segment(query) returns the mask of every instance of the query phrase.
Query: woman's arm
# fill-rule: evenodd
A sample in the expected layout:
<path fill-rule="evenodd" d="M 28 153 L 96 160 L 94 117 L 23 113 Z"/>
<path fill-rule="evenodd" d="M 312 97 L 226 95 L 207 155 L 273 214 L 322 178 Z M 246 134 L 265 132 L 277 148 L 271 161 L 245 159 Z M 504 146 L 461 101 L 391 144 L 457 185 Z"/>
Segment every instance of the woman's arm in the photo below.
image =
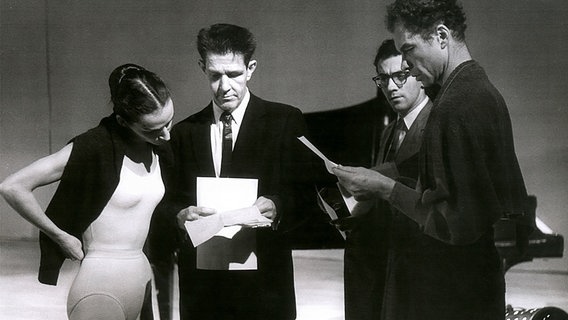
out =
<path fill-rule="evenodd" d="M 33 194 L 33 190 L 37 188 L 60 180 L 70 156 L 73 145 L 71 142 L 59 151 L 36 161 L 26 167 L 7 177 L 0 185 L 0 193 L 12 208 L 28 221 L 38 228 L 54 241 L 60 245 L 64 252 L 69 258 L 79 260 L 83 259 L 83 253 L 80 240 L 72 236 L 59 228 L 48 218 Z"/>

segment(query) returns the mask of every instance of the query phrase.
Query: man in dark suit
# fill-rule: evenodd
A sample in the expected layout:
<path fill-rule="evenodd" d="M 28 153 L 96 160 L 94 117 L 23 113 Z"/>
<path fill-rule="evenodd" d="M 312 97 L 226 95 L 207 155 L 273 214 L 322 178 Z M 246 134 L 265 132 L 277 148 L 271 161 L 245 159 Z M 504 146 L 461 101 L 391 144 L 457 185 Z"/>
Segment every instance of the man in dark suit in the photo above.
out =
<path fill-rule="evenodd" d="M 382 200 L 373 200 L 374 204 L 371 210 L 366 212 L 353 212 L 353 215 L 337 222 L 340 229 L 350 229 L 346 242 L 344 268 L 345 294 L 345 313 L 347 320 L 380 319 L 387 271 L 393 266 L 387 264 L 387 258 L 390 247 L 399 245 L 397 242 L 415 232 L 407 219 L 403 219 Z M 379 48 L 374 63 L 378 75 L 373 79 L 382 92 L 397 115 L 397 120 L 390 123 L 382 133 L 376 164 L 372 169 L 393 177 L 403 176 L 416 178 L 418 174 L 418 153 L 422 138 L 422 132 L 427 120 L 432 105 L 420 82 L 415 79 L 402 64 L 401 54 L 395 48 L 394 41 L 389 39 L 383 42 Z M 407 183 L 414 184 L 414 180 Z"/>
<path fill-rule="evenodd" d="M 313 188 L 303 189 L 303 181 L 309 183 L 310 162 L 314 160 L 297 138 L 307 133 L 301 110 L 291 106 L 263 100 L 250 92 L 247 86 L 258 64 L 252 58 L 256 45 L 253 36 L 248 29 L 233 25 L 217 24 L 200 30 L 197 43 L 200 58 L 199 64 L 207 79 L 213 95 L 211 103 L 202 110 L 175 125 L 171 133 L 174 164 L 168 189 L 168 209 L 177 213 L 177 223 L 183 239 L 179 244 L 179 278 L 181 319 L 295 319 L 296 313 L 292 258 L 284 236 L 286 228 L 294 223 L 294 215 L 303 213 L 303 199 L 315 199 Z M 217 213 L 212 209 L 196 206 L 196 177 L 222 177 L 258 179 L 258 198 L 254 204 L 262 215 L 272 221 L 272 227 L 244 228 L 224 244 L 230 246 L 248 246 L 244 255 L 256 262 L 242 270 L 203 270 L 196 262 L 197 251 L 194 247 L 184 230 L 184 223 Z"/>
<path fill-rule="evenodd" d="M 502 218 L 513 219 L 519 228 L 529 231 L 534 220 L 531 216 L 526 189 L 515 152 L 509 112 L 502 96 L 491 82 L 483 69 L 471 56 L 465 40 L 466 17 L 461 4 L 454 0 L 395 0 L 387 9 L 387 26 L 411 73 L 426 86 L 437 85 L 441 87 L 437 95 L 424 131 L 419 157 L 419 179 L 416 187 L 408 186 L 403 179 L 390 177 L 364 168 L 338 167 L 333 169 L 341 184 L 358 200 L 377 198 L 386 200 L 421 231 L 417 238 L 410 238 L 404 246 L 396 247 L 393 258 L 402 272 L 387 275 L 394 278 L 393 286 L 387 286 L 383 315 L 385 319 L 454 319 L 467 317 L 473 319 L 502 319 L 505 312 L 505 282 L 500 258 L 494 242 L 494 224 Z"/>

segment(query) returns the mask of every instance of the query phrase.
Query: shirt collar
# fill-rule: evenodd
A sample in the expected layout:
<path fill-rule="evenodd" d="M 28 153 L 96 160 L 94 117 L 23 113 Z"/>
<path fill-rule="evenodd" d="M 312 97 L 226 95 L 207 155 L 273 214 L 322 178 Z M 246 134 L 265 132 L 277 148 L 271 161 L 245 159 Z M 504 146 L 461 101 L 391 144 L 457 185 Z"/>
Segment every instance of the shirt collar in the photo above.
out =
<path fill-rule="evenodd" d="M 425 97 L 421 103 L 404 117 L 403 119 L 405 123 L 407 129 L 409 129 L 412 125 L 420 113 L 423 108 L 425 107 L 429 100 L 429 98 Z"/>
<path fill-rule="evenodd" d="M 231 113 L 233 121 L 238 125 L 242 122 L 247 107 L 250 100 L 250 93 L 247 87 L 245 95 L 243 99 L 237 108 Z M 213 106 L 214 118 L 215 124 L 217 124 L 221 115 L 224 111 L 216 104 L 214 100 L 212 102 Z"/>

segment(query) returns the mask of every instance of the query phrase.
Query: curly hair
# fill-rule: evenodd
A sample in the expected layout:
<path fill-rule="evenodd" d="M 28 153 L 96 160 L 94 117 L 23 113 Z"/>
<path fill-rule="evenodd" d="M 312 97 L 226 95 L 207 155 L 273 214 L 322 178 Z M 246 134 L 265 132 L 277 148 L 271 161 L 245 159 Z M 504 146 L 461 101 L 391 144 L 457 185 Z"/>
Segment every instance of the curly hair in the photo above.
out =
<path fill-rule="evenodd" d="M 393 32 L 396 24 L 400 23 L 410 32 L 414 34 L 420 34 L 423 39 L 430 39 L 434 26 L 441 23 L 447 26 L 451 31 L 453 37 L 460 41 L 465 41 L 466 17 L 462 7 L 456 0 L 397 0 L 387 7 L 386 23 L 388 31 Z"/>

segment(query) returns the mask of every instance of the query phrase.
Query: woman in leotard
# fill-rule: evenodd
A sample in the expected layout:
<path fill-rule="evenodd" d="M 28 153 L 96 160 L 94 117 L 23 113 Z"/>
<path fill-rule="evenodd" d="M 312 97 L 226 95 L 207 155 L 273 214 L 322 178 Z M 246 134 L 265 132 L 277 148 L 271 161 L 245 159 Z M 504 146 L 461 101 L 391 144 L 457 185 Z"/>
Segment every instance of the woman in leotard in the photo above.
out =
<path fill-rule="evenodd" d="M 168 140 L 174 112 L 170 93 L 161 79 L 153 73 L 137 65 L 127 64 L 117 68 L 110 74 L 109 81 L 113 113 L 102 120 L 98 126 L 76 137 L 58 152 L 40 159 L 8 177 L 0 185 L 0 193 L 19 214 L 40 229 L 41 257 L 39 275 L 39 282 L 55 285 L 63 262 L 67 258 L 82 261 L 79 271 L 70 289 L 67 302 L 67 313 L 70 319 L 137 319 L 147 294 L 151 277 L 151 268 L 142 250 L 149 229 L 152 213 L 164 194 L 160 165 L 167 158 L 161 145 Z M 59 185 L 47 209 L 42 209 L 31 191 L 37 188 L 57 181 Z"/>

